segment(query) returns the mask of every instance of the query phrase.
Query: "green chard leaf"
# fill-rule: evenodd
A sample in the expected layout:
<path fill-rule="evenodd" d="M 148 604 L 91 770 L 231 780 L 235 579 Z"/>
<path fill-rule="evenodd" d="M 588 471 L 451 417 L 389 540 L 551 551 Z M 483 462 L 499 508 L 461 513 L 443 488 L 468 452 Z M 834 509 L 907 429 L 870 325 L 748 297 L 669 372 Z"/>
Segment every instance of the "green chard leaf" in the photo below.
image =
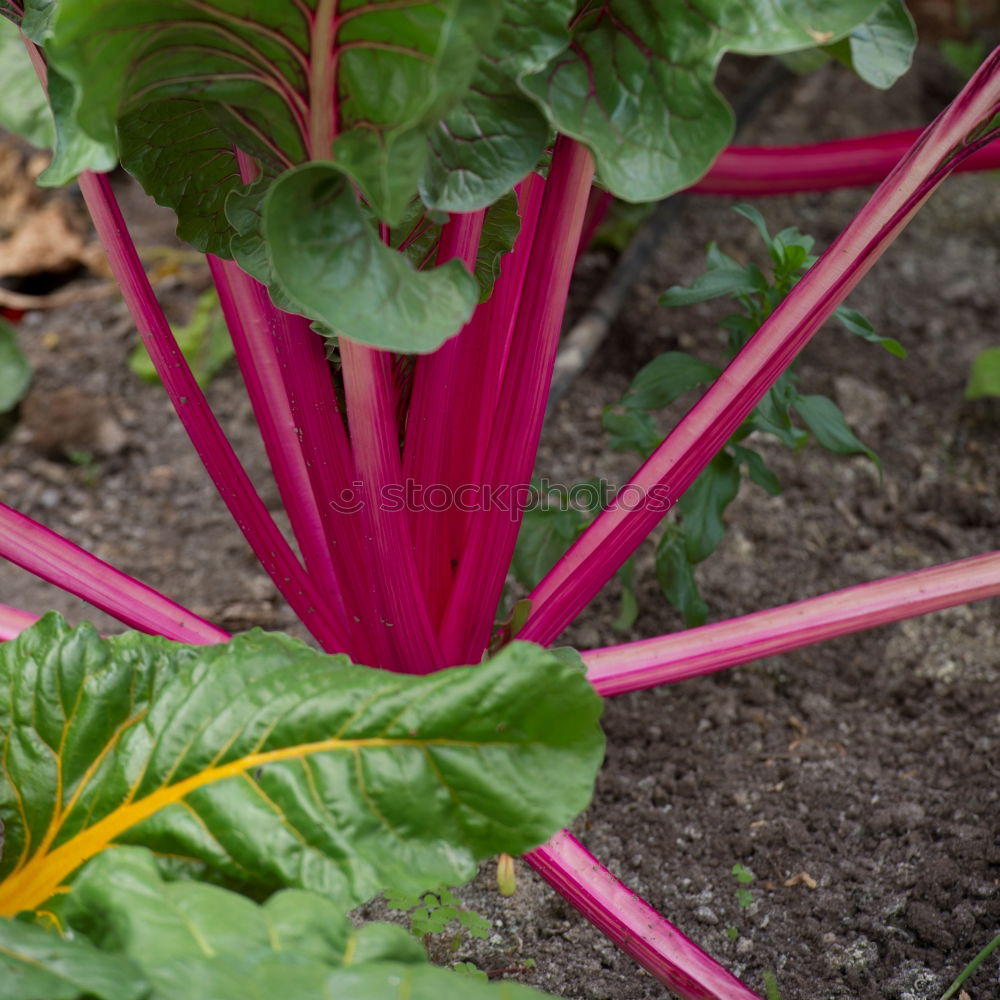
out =
<path fill-rule="evenodd" d="M 711 82 L 718 62 L 725 50 L 746 54 L 766 54 L 810 47 L 845 36 L 874 12 L 880 0 L 845 0 L 824 3 L 795 0 L 706 0 L 700 4 L 650 5 L 640 0 L 619 0 L 587 9 L 574 20 L 571 46 L 544 69 L 524 77 L 521 85 L 545 110 L 556 129 L 586 143 L 594 153 L 600 178 L 616 196 L 633 201 L 655 201 L 696 181 L 728 141 L 733 129 L 733 113 Z"/>
<path fill-rule="evenodd" d="M 457 982 L 447 971 L 429 967 L 423 947 L 400 926 L 381 923 L 367 924 L 355 930 L 343 909 L 322 894 L 300 890 L 282 890 L 261 904 L 220 887 L 197 882 L 164 880 L 152 852 L 138 848 L 117 848 L 95 857 L 82 869 L 70 892 L 55 902 L 59 920 L 91 951 L 100 946 L 109 965 L 114 961 L 136 986 L 109 994 L 110 1000 L 177 1000 L 266 1000 L 279 995 L 287 1000 L 315 1000 L 342 997 L 390 1000 L 428 994 L 407 993 L 405 984 L 437 988 L 439 996 L 453 996 Z M 508 994 L 500 985 L 467 995 L 492 1000 L 508 997 L 542 997 L 530 989 Z M 57 942 L 55 935 L 38 933 Z"/>
<path fill-rule="evenodd" d="M 830 55 L 850 68 L 867 83 L 881 89 L 889 89 L 910 67 L 917 40 L 915 24 L 902 0 L 883 0 L 869 18 L 857 27 L 846 37 L 826 48 Z"/>
<path fill-rule="evenodd" d="M 438 125 L 466 95 L 489 44 L 493 44 L 503 6 L 481 0 L 416 0 L 412 5 L 376 4 L 355 6 L 335 20 L 328 0 L 312 0 L 299 6 L 258 0 L 165 0 L 139 4 L 125 0 L 61 0 L 45 47 L 55 74 L 66 81 L 61 94 L 53 93 L 59 139 L 48 182 L 60 184 L 85 168 L 106 170 L 120 158 L 157 200 L 178 212 L 180 235 L 199 248 L 230 258 L 233 231 L 225 210 L 229 197 L 244 191 L 234 149 L 239 148 L 255 160 L 268 181 L 280 176 L 296 193 L 304 193 L 299 168 L 311 163 L 338 178 L 329 184 L 360 189 L 372 214 L 388 224 L 396 223 L 418 191 Z M 309 242 L 331 236 L 313 229 L 299 239 L 291 266 L 314 273 L 335 259 L 335 274 L 318 289 L 288 278 L 288 244 L 265 254 L 268 286 L 278 306 L 291 304 L 328 328 L 380 347 L 415 353 L 433 349 L 462 326 L 475 301 L 474 286 L 455 264 L 430 277 L 388 261 L 369 238 L 357 240 L 357 217 L 334 211 L 334 221 L 347 223 L 350 236 L 333 235 L 334 247 Z M 543 142 L 541 116 L 506 78 L 497 78 L 495 90 L 481 98 L 488 104 L 503 102 L 503 116 L 517 109 L 519 148 L 491 196 L 496 198 L 531 167 Z M 485 170 L 484 145 L 476 142 L 450 153 L 448 189 L 458 177 Z M 285 233 L 317 207 L 310 203 L 281 225 Z M 370 274 L 372 280 L 341 283 L 338 277 Z M 469 196 L 451 193 L 450 202 L 465 205 Z M 484 125 L 495 112 L 480 107 Z M 305 7 L 315 10 L 315 22 L 303 15 Z M 380 309 L 372 310 L 371 294 L 378 295 Z M 435 322 L 425 323 L 432 302 Z M 525 38 L 528 52 L 539 43 Z"/>
<path fill-rule="evenodd" d="M 0 979 L 3 1000 L 147 1000 L 149 987 L 138 966 L 123 955 L 104 953 L 86 940 L 68 939 L 29 923 L 0 919 Z"/>
<path fill-rule="evenodd" d="M 0 868 L 0 917 L 35 909 L 63 886 L 86 860 L 112 844 L 142 844 L 184 869 L 265 892 L 288 886 L 314 889 L 348 908 L 389 886 L 415 890 L 434 884 L 458 884 L 473 875 L 477 859 L 501 852 L 521 854 L 570 821 L 587 803 L 604 745 L 597 722 L 601 703 L 582 675 L 535 646 L 515 642 L 480 667 L 448 669 L 422 678 L 353 666 L 342 656 L 327 656 L 285 636 L 251 632 L 220 646 L 190 647 L 135 633 L 104 639 L 90 626 L 75 628 L 50 615 L 0 648 L 0 813 L 5 839 Z"/>
<path fill-rule="evenodd" d="M 33 68 L 19 31 L 13 23 L 5 19 L 0 19 L 0 92 L 5 96 L 0 105 L 0 127 L 19 135 L 37 147 L 47 149 L 52 147 L 54 140 L 54 127 L 51 112 L 43 89 Z"/>
<path fill-rule="evenodd" d="M 550 139 L 548 123 L 535 104 L 523 95 L 512 81 L 489 63 L 483 60 L 471 88 L 462 99 L 430 132 L 430 155 L 426 170 L 420 182 L 420 192 L 424 204 L 431 209 L 453 212 L 471 212 L 490 205 L 526 176 L 536 165 Z"/>
<path fill-rule="evenodd" d="M 281 292 L 305 315 L 354 340 L 386 349 L 409 353 L 432 352 L 467 322 L 479 297 L 478 283 L 459 261 L 453 260 L 431 270 L 416 271 L 405 257 L 383 244 L 359 205 L 347 177 L 330 164 L 313 163 L 286 172 L 269 187 L 263 206 L 263 233 L 274 280 Z"/>

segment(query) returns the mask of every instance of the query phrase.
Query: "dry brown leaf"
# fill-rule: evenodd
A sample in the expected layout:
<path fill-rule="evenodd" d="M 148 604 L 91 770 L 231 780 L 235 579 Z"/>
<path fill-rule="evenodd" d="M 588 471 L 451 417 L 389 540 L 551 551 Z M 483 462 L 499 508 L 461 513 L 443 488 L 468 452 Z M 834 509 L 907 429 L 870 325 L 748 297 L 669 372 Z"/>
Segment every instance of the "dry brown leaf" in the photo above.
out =
<path fill-rule="evenodd" d="M 805 871 L 800 871 L 786 880 L 782 885 L 789 888 L 797 886 L 801 884 L 806 886 L 809 890 L 815 890 L 818 884 L 814 878 Z"/>
<path fill-rule="evenodd" d="M 52 200 L 24 216 L 20 224 L 8 239 L 0 242 L 0 277 L 20 277 L 40 273 L 59 273 L 73 270 L 84 264 L 87 257 L 86 245 L 76 226 L 70 218 L 66 204 L 60 200 Z"/>

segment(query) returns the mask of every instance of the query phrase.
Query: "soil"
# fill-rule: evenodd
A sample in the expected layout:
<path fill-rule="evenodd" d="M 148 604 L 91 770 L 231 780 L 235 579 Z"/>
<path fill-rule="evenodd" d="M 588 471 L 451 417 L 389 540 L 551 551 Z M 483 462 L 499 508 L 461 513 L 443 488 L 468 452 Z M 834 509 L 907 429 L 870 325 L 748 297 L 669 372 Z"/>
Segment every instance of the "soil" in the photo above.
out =
<path fill-rule="evenodd" d="M 609 751 L 592 806 L 573 830 L 621 878 L 751 986 L 763 993 L 765 971 L 774 973 L 783 1000 L 932 1000 L 1000 929 L 1000 604 L 993 600 L 843 639 L 700 680 L 608 700 L 605 717 Z M 698 573 L 714 621 L 849 585 L 995 549 L 1000 535 L 1000 401 L 965 402 L 962 389 L 973 357 L 1000 341 L 1000 186 L 995 175 L 949 179 L 849 301 L 910 352 L 904 361 L 833 328 L 821 332 L 800 358 L 801 388 L 836 398 L 857 432 L 881 456 L 883 478 L 866 457 L 834 457 L 812 446 L 794 455 L 764 440 L 758 445 L 785 487 L 777 498 L 747 484 L 730 510 L 728 536 Z M 121 301 L 107 296 L 26 315 L 19 329 L 36 374 L 21 420 L 0 447 L 0 488 L 5 501 L 232 631 L 257 625 L 301 634 L 208 484 L 161 391 L 135 379 L 125 361 L 137 338 Z M 720 306 L 665 311 L 655 303 L 659 291 L 697 276 L 709 240 L 740 259 L 762 259 L 749 227 L 723 199 L 691 198 L 638 284 L 601 353 L 558 406 L 547 428 L 536 472 L 564 484 L 598 475 L 622 484 L 635 463 L 606 449 L 600 409 L 619 398 L 638 369 L 663 350 L 688 350 L 710 360 L 721 357 Z M 493 923 L 488 941 L 432 945 L 443 961 L 470 960 L 571 1000 L 642 1000 L 666 995 L 663 988 L 605 941 L 521 865 L 518 893 L 502 900 L 487 870 L 462 896 Z M 885 96 L 832 67 L 768 98 L 745 135 L 747 143 L 810 141 L 921 125 L 956 88 L 932 52 L 924 52 L 917 67 Z M 614 631 L 618 595 L 612 585 L 561 641 L 584 649 L 674 631 L 682 623 L 657 593 L 650 551 L 641 551 L 637 569 L 641 615 L 632 631 Z M 864 190 L 759 201 L 772 230 L 794 224 L 826 246 L 868 196 Z M 278 506 L 236 372 L 229 366 L 208 387 L 211 399 L 272 510 Z M 0 592 L 5 603 L 113 624 L 13 566 L 2 565 Z M 185 320 L 207 275 L 184 255 L 159 253 L 158 289 L 172 319 Z M 174 248 L 171 220 L 121 183 L 139 246 Z M 970 1000 L 1000 998 L 1000 965 L 995 953 L 964 986 Z M 608 267 L 606 250 L 586 255 L 575 299 L 586 301 Z M 737 894 L 736 863 L 753 872 L 749 906 Z M 67 288 L 99 287 L 100 279 L 88 278 Z"/>

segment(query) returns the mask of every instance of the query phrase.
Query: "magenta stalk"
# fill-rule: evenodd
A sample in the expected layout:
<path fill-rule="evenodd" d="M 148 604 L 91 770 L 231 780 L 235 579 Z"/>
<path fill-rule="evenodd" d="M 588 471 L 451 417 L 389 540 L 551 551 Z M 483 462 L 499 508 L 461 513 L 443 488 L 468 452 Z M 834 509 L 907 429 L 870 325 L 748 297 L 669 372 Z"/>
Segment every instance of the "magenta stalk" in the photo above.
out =
<path fill-rule="evenodd" d="M 309 630 L 327 651 L 342 651 L 348 648 L 341 630 L 317 612 L 326 603 L 306 573 L 260 499 L 214 415 L 181 352 L 151 288 L 106 176 L 85 172 L 79 177 L 79 184 L 113 272 L 155 368 L 186 431 L 228 509 L 274 583 Z"/>
<path fill-rule="evenodd" d="M 7 506 L 0 503 L 0 555 L 50 583 L 79 597 L 130 627 L 146 633 L 196 645 L 216 644 L 229 640 L 227 633 L 40 524 Z M 4 627 L 18 625 L 16 618 L 5 616 Z M 27 620 L 22 627 L 32 623 L 32 616 Z"/>
<path fill-rule="evenodd" d="M 758 996 L 702 950 L 608 870 L 565 829 L 540 847 L 526 854 L 523 859 L 550 885 L 617 946 L 683 1000 L 759 1000 Z"/>
<path fill-rule="evenodd" d="M 921 130 L 915 129 L 852 139 L 838 140 L 806 146 L 772 147 L 754 147 L 732 146 L 723 151 L 703 178 L 686 190 L 692 193 L 734 196 L 764 196 L 828 190 L 877 184 L 884 179 L 920 136 Z M 995 170 L 1000 168 L 1000 147 L 993 145 L 979 150 L 955 168 L 955 172 Z"/>
<path fill-rule="evenodd" d="M 465 384 L 468 358 L 462 347 L 474 333 L 475 315 L 461 330 L 433 353 L 419 356 L 416 360 L 411 397 L 406 419 L 406 435 L 403 470 L 407 486 L 412 482 L 416 487 L 453 490 L 462 484 L 455 474 L 453 444 L 458 426 L 456 415 L 457 401 L 468 388 Z M 433 625 L 437 627 L 447 605 L 453 582 L 453 567 L 457 554 L 450 549 L 451 522 L 463 515 L 451 505 L 434 507 L 415 503 L 410 516 L 417 568 Z M 469 272 L 473 273 L 486 211 L 453 215 L 441 232 L 436 263 L 439 267 L 451 259 L 458 259 Z"/>
<path fill-rule="evenodd" d="M 275 347 L 278 318 L 264 287 L 232 263 L 209 255 L 207 259 L 246 388 L 280 495 L 307 570 L 326 600 L 320 613 L 334 620 L 342 631 L 346 631 L 347 620 L 340 589 L 328 550 L 320 512 L 314 496 L 302 449 L 302 429 L 295 423 Z"/>
<path fill-rule="evenodd" d="M 548 646 L 585 606 L 644 539 L 711 460 L 826 319 L 857 284 L 950 170 L 989 137 L 968 138 L 992 120 L 1000 106 L 1000 48 L 996 49 L 954 101 L 924 133 L 863 208 L 640 469 L 611 506 L 601 513 L 531 594 L 532 611 L 519 637 Z"/>
<path fill-rule="evenodd" d="M 692 678 L 851 633 L 986 598 L 1000 596 L 1000 551 L 856 586 L 768 610 L 658 638 L 583 652 L 591 684 L 604 697 Z"/>
<path fill-rule="evenodd" d="M 509 353 L 481 482 L 500 491 L 501 500 L 474 513 L 440 634 L 447 664 L 477 663 L 489 641 L 495 611 L 511 560 L 521 519 L 524 484 L 528 483 L 537 450 L 573 265 L 593 176 L 594 160 L 588 149 L 562 135 L 556 141 L 550 172 L 545 184 L 535 236 L 532 245 Z"/>
<path fill-rule="evenodd" d="M 20 632 L 34 624 L 39 620 L 39 616 L 21 610 L 7 605 L 0 604 L 0 641 L 6 641 L 16 637 Z"/>
<path fill-rule="evenodd" d="M 339 344 L 351 440 L 360 486 L 355 512 L 364 526 L 371 589 L 368 604 L 377 619 L 371 622 L 370 635 L 379 660 L 369 665 L 409 673 L 426 673 L 444 666 L 440 646 L 431 621 L 418 572 L 410 528 L 409 512 L 400 500 L 403 483 L 396 414 L 396 396 L 390 368 L 391 355 L 341 336 Z"/>

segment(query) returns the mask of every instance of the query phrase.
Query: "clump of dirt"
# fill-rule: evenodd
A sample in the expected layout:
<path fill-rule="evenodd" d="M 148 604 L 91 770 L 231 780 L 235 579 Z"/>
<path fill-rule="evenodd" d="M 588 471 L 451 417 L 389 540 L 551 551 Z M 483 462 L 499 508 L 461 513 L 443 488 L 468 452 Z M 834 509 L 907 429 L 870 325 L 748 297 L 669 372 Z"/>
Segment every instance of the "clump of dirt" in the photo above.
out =
<path fill-rule="evenodd" d="M 756 990 L 772 971 L 785 1000 L 933 1000 L 1000 927 L 1000 651 L 995 600 L 837 641 L 688 683 L 611 699 L 604 716 L 610 747 L 593 805 L 573 830 L 613 871 Z M 865 457 L 839 459 L 813 448 L 795 454 L 758 442 L 785 487 L 775 499 L 748 485 L 730 510 L 728 536 L 699 574 L 714 620 L 735 616 L 859 582 L 996 549 L 1000 519 L 1000 421 L 996 407 L 966 404 L 962 387 L 973 356 L 997 342 L 1000 189 L 994 176 L 965 176 L 948 181 L 850 300 L 884 335 L 902 340 L 910 355 L 903 361 L 831 327 L 806 349 L 798 367 L 803 390 L 833 396 L 883 463 L 883 478 Z M 265 626 L 300 633 L 209 485 L 163 394 L 132 376 L 125 362 L 138 337 L 120 301 L 104 299 L 27 314 L 19 329 L 36 373 L 24 420 L 0 447 L 0 483 L 4 500 L 228 629 Z M 600 409 L 620 397 L 639 367 L 664 350 L 687 350 L 712 361 L 722 355 L 718 304 L 667 312 L 655 303 L 660 290 L 696 277 L 709 240 L 740 260 L 760 255 L 750 228 L 720 199 L 690 198 L 617 323 L 613 338 L 557 409 L 546 432 L 536 472 L 567 484 L 596 475 L 623 484 L 635 461 L 606 451 Z M 510 900 L 498 896 L 488 871 L 463 896 L 494 923 L 490 940 L 437 951 L 441 961 L 467 959 L 572 1000 L 646 1000 L 664 992 L 521 866 L 521 887 Z M 806 141 L 917 126 L 932 115 L 942 70 L 929 56 L 885 97 L 833 67 L 768 100 L 745 140 L 758 143 Z M 636 568 L 642 614 L 630 634 L 613 631 L 617 597 L 612 586 L 560 641 L 586 648 L 670 632 L 682 624 L 656 592 L 650 552 L 642 551 Z M 772 231 L 794 224 L 826 245 L 864 201 L 864 191 L 760 200 Z M 210 397 L 271 509 L 279 506 L 236 372 L 227 368 L 209 387 Z M 115 624 L 12 566 L 2 565 L 0 587 L 4 602 L 37 611 L 50 607 L 113 629 Z M 158 289 L 172 318 L 185 320 L 206 275 L 187 266 L 162 273 Z M 141 248 L 174 247 L 170 220 L 124 189 Z M 54 441 L 44 416 L 77 393 L 87 440 Z M 965 986 L 972 1000 L 998 996 L 996 956 Z M 746 886 L 732 872 L 736 864 L 753 874 Z"/>

